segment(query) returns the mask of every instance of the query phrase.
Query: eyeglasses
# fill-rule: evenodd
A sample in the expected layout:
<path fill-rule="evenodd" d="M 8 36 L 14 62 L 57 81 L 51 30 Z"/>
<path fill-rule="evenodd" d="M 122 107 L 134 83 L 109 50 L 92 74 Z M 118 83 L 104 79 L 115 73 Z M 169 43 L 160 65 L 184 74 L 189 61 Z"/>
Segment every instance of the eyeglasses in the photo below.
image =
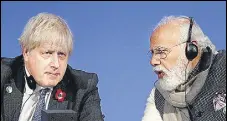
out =
<path fill-rule="evenodd" d="M 150 60 L 153 56 L 159 57 L 159 59 L 165 59 L 172 50 L 173 48 L 184 43 L 185 43 L 187 42 L 183 42 L 178 44 L 177 44 L 169 48 L 158 46 L 153 49 L 154 50 L 149 50 L 147 54 Z"/>

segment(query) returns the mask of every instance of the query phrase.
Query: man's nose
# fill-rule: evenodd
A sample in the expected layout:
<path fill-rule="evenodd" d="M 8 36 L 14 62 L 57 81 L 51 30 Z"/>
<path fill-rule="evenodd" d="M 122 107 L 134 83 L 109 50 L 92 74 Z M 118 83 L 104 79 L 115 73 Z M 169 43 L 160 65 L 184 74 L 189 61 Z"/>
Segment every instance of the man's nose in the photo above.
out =
<path fill-rule="evenodd" d="M 55 68 L 59 68 L 59 59 L 57 54 L 54 54 L 52 55 L 51 66 Z"/>
<path fill-rule="evenodd" d="M 152 66 L 156 66 L 161 64 L 160 58 L 153 56 L 152 56 L 150 60 L 150 63 Z"/>

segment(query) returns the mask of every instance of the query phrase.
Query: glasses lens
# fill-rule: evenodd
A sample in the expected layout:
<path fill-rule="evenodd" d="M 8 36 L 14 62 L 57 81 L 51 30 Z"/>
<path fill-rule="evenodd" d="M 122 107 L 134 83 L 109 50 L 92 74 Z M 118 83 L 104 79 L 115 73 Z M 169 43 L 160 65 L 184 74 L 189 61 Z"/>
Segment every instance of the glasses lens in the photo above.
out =
<path fill-rule="evenodd" d="M 167 56 L 167 54 L 163 52 L 163 53 L 160 54 L 160 58 L 163 59 L 165 59 Z"/>

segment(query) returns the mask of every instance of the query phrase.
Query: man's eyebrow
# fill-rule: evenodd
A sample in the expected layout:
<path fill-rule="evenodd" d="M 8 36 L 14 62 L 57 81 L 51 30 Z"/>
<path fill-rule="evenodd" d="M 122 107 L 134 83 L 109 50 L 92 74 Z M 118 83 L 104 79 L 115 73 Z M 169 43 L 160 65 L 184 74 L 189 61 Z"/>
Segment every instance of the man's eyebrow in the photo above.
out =
<path fill-rule="evenodd" d="M 168 50 L 168 48 L 161 46 L 157 46 L 152 49 L 153 50 Z"/>
<path fill-rule="evenodd" d="M 40 49 L 43 51 L 55 51 L 51 48 L 48 48 L 42 47 Z"/>

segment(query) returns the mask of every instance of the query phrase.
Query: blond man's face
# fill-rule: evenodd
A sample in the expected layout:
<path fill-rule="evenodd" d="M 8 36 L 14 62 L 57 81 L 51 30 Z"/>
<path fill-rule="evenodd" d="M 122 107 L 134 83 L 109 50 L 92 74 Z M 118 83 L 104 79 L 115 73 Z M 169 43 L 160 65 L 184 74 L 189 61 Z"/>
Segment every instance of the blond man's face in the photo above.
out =
<path fill-rule="evenodd" d="M 65 73 L 67 66 L 69 56 L 68 52 L 64 51 L 61 47 L 60 45 L 54 44 L 51 42 L 43 42 L 45 43 L 41 43 L 40 46 L 28 52 L 27 53 L 25 49 L 23 53 L 25 64 L 25 65 L 30 75 L 32 75 L 37 83 L 38 84 L 41 86 L 45 87 L 49 87 L 56 86 L 62 79 Z"/>

